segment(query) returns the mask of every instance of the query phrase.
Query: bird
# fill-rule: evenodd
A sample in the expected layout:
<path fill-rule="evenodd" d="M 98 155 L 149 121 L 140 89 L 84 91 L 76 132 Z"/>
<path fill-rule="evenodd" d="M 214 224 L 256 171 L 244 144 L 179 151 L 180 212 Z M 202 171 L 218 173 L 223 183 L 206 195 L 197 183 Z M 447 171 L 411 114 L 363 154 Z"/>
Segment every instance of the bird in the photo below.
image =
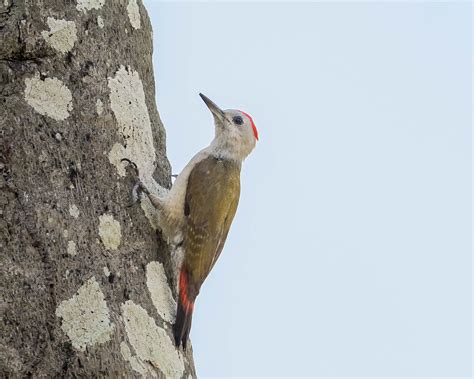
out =
<path fill-rule="evenodd" d="M 186 349 L 191 327 L 195 301 L 205 280 L 216 263 L 223 249 L 238 206 L 240 194 L 240 176 L 242 164 L 255 147 L 259 137 L 255 123 L 249 114 L 240 110 L 232 109 L 223 110 L 201 92 L 200 96 L 210 111 L 214 119 L 215 135 L 210 144 L 195 155 L 176 178 L 171 189 L 153 193 L 139 180 L 133 191 L 136 200 L 138 189 L 146 194 L 159 214 L 160 228 L 167 241 L 179 252 L 175 271 L 178 296 L 175 322 L 173 326 L 173 333 L 176 346 Z"/>

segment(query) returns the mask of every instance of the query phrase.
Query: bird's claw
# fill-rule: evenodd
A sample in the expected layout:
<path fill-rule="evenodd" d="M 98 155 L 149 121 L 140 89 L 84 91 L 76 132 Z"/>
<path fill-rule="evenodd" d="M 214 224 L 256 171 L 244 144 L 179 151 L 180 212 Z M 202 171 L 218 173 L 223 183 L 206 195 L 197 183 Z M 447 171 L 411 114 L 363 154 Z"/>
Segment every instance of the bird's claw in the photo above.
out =
<path fill-rule="evenodd" d="M 131 193 L 132 201 L 128 206 L 129 207 L 133 206 L 135 204 L 139 201 L 141 197 L 140 198 L 141 193 L 146 193 L 144 194 L 148 195 L 151 193 L 149 191 L 143 183 L 139 180 L 140 181 L 137 181 L 132 189 L 132 195 Z"/>
<path fill-rule="evenodd" d="M 139 195 L 138 190 L 139 186 L 137 182 L 132 189 L 131 194 L 131 202 L 126 206 L 129 208 L 136 204 L 137 203 L 139 199 Z"/>
<path fill-rule="evenodd" d="M 137 166 L 134 162 L 127 158 L 123 158 L 122 157 L 121 162 L 125 162 L 129 164 L 128 165 L 133 167 L 137 181 L 134 186 L 131 194 L 132 200 L 127 206 L 127 207 L 131 207 L 137 203 L 140 199 L 140 193 L 143 192 L 148 194 L 148 191 L 139 178 L 139 171 Z"/>
<path fill-rule="evenodd" d="M 125 162 L 128 163 L 129 166 L 132 166 L 135 172 L 135 174 L 138 178 L 139 173 L 138 166 L 134 162 L 127 158 L 123 158 L 122 157 L 121 162 Z"/>

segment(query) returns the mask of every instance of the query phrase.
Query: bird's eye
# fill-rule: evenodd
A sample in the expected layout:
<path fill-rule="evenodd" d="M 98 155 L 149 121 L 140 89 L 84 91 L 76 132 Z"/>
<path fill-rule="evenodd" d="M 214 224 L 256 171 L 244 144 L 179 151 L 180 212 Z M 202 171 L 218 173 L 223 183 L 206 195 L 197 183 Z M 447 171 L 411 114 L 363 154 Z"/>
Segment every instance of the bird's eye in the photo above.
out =
<path fill-rule="evenodd" d="M 243 120 L 241 116 L 234 116 L 232 120 L 233 120 L 233 122 L 237 125 L 241 125 L 243 124 Z"/>

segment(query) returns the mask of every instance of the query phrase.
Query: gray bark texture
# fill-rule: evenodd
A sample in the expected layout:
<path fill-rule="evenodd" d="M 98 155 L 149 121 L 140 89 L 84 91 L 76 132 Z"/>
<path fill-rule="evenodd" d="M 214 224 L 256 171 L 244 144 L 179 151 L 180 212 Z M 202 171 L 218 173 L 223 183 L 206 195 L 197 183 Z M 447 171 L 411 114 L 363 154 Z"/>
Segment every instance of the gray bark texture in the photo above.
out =
<path fill-rule="evenodd" d="M 145 202 L 127 208 L 134 179 L 120 158 L 128 158 L 137 163 L 141 174 L 166 187 L 170 186 L 170 166 L 166 157 L 165 131 L 156 108 L 152 58 L 152 31 L 150 21 L 141 0 L 0 0 L 0 264 L 0 371 L 2 377 L 196 377 L 191 348 L 186 351 L 174 348 L 171 326 L 174 321 L 175 294 L 169 248 L 157 229 L 152 208 Z"/>

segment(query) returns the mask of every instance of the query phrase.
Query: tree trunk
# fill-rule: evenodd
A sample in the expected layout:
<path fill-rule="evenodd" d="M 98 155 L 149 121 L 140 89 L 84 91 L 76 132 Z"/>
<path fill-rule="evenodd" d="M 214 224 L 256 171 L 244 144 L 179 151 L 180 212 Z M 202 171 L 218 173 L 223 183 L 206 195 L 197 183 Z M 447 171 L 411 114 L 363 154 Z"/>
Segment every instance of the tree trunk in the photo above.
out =
<path fill-rule="evenodd" d="M 170 324 L 174 322 L 175 306 L 168 247 L 156 230 L 153 210 L 148 202 L 128 208 L 133 181 L 120 159 L 128 158 L 135 162 L 144 178 L 153 184 L 152 177 L 165 187 L 170 187 L 170 166 L 165 154 L 165 132 L 156 108 L 152 64 L 152 29 L 145 9 L 140 0 L 1 0 L 0 7 L 0 183 L 1 313 L 0 368 L 2 376 L 67 377 L 182 377 L 195 376 L 191 349 L 185 352 L 174 347 Z"/>

